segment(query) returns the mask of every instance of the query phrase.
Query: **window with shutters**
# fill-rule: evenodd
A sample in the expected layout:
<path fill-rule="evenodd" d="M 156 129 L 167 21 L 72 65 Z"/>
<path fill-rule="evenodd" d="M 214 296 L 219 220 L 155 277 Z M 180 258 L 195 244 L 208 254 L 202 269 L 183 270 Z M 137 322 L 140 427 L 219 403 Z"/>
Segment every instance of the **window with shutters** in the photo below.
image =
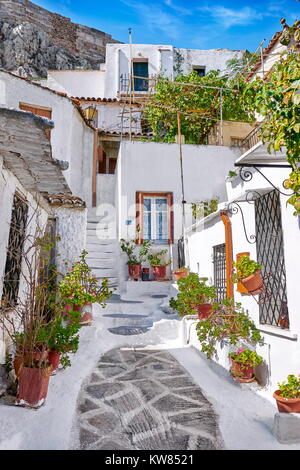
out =
<path fill-rule="evenodd" d="M 137 193 L 137 221 L 139 241 L 146 240 L 150 240 L 154 243 L 161 244 L 173 243 L 173 210 L 172 212 L 173 198 L 172 193 Z"/>

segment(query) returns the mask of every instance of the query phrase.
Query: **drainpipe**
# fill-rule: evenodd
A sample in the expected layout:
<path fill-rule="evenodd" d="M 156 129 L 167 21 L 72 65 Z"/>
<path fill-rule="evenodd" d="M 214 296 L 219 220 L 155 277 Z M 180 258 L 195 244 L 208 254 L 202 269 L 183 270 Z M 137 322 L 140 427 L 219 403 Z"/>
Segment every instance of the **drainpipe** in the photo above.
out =
<path fill-rule="evenodd" d="M 226 265 L 226 294 L 228 298 L 234 299 L 234 285 L 232 280 L 233 262 L 233 253 L 232 232 L 232 228 L 231 221 L 228 215 L 228 211 L 221 211 L 220 214 L 221 219 L 224 225 L 225 231 L 225 243 Z"/>

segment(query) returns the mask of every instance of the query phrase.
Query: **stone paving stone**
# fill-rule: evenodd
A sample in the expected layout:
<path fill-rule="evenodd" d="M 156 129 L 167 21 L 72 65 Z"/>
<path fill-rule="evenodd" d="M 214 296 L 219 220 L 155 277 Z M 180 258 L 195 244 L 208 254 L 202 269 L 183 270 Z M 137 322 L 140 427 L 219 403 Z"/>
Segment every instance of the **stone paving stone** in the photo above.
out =
<path fill-rule="evenodd" d="M 116 428 L 119 423 L 119 419 L 112 413 L 105 412 L 103 413 L 98 413 L 91 417 L 92 418 L 87 419 L 87 422 L 91 425 L 99 429 L 104 435 L 110 433 Z"/>
<path fill-rule="evenodd" d="M 134 385 L 142 394 L 143 398 L 145 401 L 149 401 L 156 397 L 157 396 L 165 392 L 166 388 L 153 381 L 148 379 L 149 380 L 142 380 L 135 382 L 134 381 Z"/>
<path fill-rule="evenodd" d="M 80 428 L 78 448 L 114 450 L 124 449 L 141 450 L 173 450 L 214 449 L 222 447 L 217 418 L 211 405 L 198 386 L 194 384 L 189 376 L 176 360 L 166 351 L 148 349 L 123 348 L 112 350 L 102 356 L 83 388 L 83 396 L 79 402 L 77 424 Z M 100 383 L 93 382 L 100 377 Z M 95 404 L 93 398 L 101 401 Z"/>
<path fill-rule="evenodd" d="M 101 383 L 103 384 L 90 385 L 86 387 L 86 392 L 93 397 L 99 399 L 112 395 L 119 392 L 124 389 L 124 385 L 120 383 Z"/>

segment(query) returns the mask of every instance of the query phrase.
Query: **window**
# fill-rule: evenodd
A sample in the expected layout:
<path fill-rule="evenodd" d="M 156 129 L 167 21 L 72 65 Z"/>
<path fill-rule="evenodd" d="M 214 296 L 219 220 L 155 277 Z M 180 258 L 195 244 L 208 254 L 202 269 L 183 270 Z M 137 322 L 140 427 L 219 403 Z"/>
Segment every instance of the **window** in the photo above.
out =
<path fill-rule="evenodd" d="M 205 75 L 205 71 L 206 67 L 204 66 L 193 66 L 193 71 L 194 71 L 199 75 L 197 76 L 204 77 Z"/>
<path fill-rule="evenodd" d="M 13 307 L 17 303 L 21 270 L 22 257 L 23 247 L 25 239 L 28 209 L 27 203 L 16 193 L 13 200 L 12 214 L 11 219 L 6 261 L 3 286 L 2 299 L 4 302 Z"/>
<path fill-rule="evenodd" d="M 148 78 L 149 74 L 148 69 L 148 59 L 133 59 L 133 75 L 136 77 L 143 77 Z M 143 78 L 134 78 L 134 91 L 148 91 L 148 80 L 144 80 Z"/>
<path fill-rule="evenodd" d="M 216 288 L 217 297 L 217 301 L 219 302 L 226 298 L 226 288 L 227 290 L 226 281 L 226 244 L 221 244 L 213 247 L 213 253 L 214 275 L 214 284 Z"/>
<path fill-rule="evenodd" d="M 140 229 L 138 242 L 142 242 L 142 240 L 150 240 L 154 243 L 164 244 L 165 243 L 173 243 L 173 230 L 172 193 L 159 193 L 161 194 L 153 193 L 137 193 L 137 225 Z"/>
<path fill-rule="evenodd" d="M 51 108 L 46 108 L 34 105 L 29 104 L 19 103 L 19 107 L 20 109 L 25 111 L 29 111 L 38 116 L 45 117 L 49 119 L 53 118 L 52 117 L 52 112 Z M 49 140 L 50 140 L 51 134 L 51 130 L 46 128 L 45 133 Z"/>

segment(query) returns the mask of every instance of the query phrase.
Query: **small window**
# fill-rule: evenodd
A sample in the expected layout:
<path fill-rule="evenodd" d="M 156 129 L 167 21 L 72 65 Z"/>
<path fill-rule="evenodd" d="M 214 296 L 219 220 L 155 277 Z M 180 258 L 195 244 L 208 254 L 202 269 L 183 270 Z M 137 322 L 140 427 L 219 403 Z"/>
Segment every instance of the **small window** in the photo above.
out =
<path fill-rule="evenodd" d="M 205 76 L 205 71 L 206 67 L 204 66 L 193 66 L 193 71 L 195 71 L 196 72 L 198 76 L 203 77 Z"/>
<path fill-rule="evenodd" d="M 134 91 L 148 91 L 148 79 L 149 75 L 148 66 L 148 60 L 146 59 L 138 60 L 140 59 L 133 59 L 133 73 L 134 77 L 138 77 L 139 78 L 134 78 Z M 145 77 L 145 79 L 142 78 Z"/>

